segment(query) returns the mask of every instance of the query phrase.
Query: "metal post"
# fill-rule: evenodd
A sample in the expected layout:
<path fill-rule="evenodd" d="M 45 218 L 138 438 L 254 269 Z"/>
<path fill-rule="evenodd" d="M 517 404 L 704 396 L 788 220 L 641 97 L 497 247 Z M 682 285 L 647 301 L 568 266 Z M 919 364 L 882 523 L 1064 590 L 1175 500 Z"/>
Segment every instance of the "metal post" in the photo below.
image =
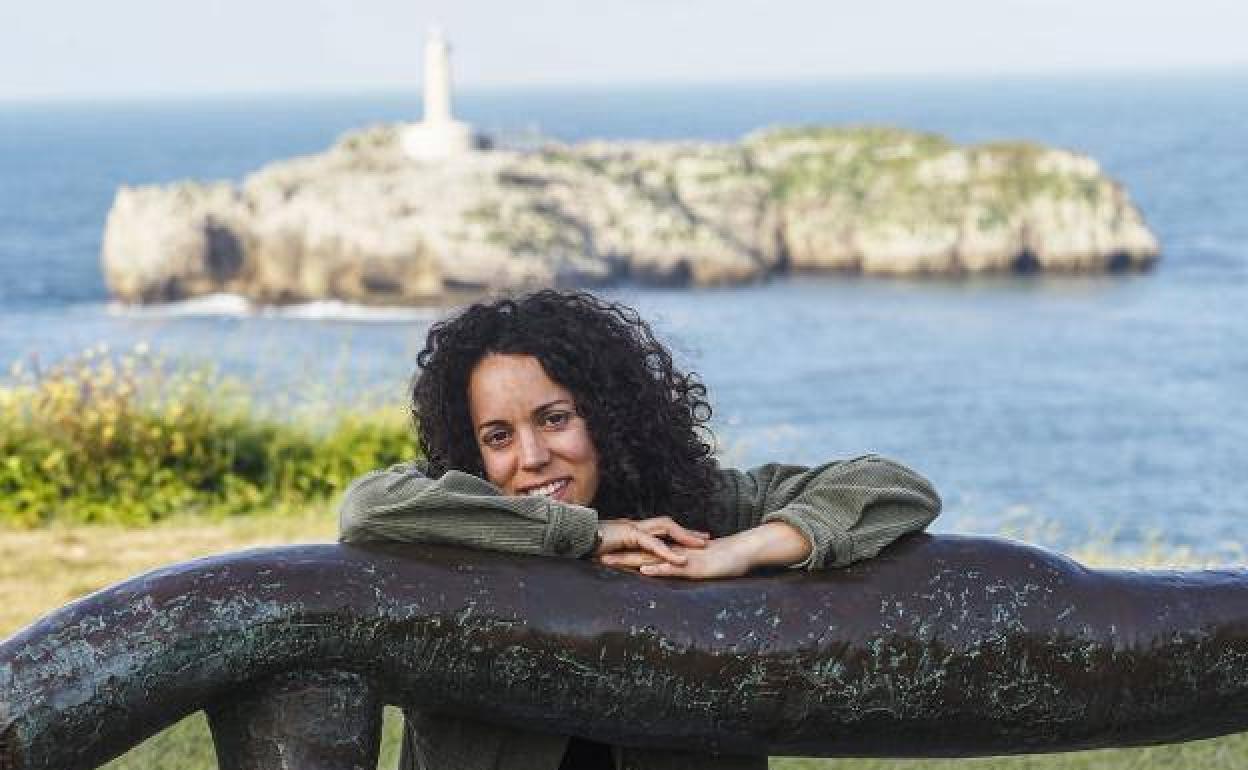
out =
<path fill-rule="evenodd" d="M 383 705 L 370 681 L 357 674 L 339 671 L 294 672 L 267 681 L 260 686 L 207 709 L 220 770 L 375 770 L 378 758 Z"/>

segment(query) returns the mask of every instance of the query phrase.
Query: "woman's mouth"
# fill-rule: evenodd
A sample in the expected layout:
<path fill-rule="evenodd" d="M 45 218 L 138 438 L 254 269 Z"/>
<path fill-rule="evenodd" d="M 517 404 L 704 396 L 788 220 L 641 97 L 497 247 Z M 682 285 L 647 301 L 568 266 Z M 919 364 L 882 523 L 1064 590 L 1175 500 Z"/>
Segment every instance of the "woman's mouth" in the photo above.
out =
<path fill-rule="evenodd" d="M 522 495 L 533 496 L 543 496 L 561 499 L 571 480 L 568 478 L 561 478 L 536 486 L 528 487 L 522 490 Z"/>

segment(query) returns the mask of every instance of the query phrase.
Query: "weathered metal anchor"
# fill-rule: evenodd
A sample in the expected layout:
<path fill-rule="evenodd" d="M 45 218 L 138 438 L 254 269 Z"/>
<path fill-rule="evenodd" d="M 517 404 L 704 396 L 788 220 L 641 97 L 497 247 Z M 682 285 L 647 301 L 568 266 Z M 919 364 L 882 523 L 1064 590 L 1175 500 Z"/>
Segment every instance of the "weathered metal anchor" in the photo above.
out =
<path fill-rule="evenodd" d="M 419 708 L 628 745 L 697 748 L 728 753 L 822 756 L 974 756 L 1174 742 L 1248 729 L 1248 571 L 1149 572 L 1093 570 L 1041 549 L 996 539 L 917 535 L 848 570 L 703 582 L 648 579 L 579 562 L 425 546 L 296 546 L 246 551 L 179 564 L 131 579 L 69 605 L 0 644 L 0 770 L 95 767 L 197 709 L 207 709 L 223 768 L 375 768 L 382 703 Z"/>

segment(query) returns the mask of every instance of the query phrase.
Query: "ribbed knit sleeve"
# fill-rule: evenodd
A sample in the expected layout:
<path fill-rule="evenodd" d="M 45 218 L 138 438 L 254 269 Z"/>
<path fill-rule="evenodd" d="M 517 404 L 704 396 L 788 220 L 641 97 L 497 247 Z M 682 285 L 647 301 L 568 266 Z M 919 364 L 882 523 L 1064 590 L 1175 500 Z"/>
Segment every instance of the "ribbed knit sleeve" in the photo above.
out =
<path fill-rule="evenodd" d="M 784 521 L 801 531 L 812 545 L 810 556 L 792 567 L 810 569 L 841 566 L 873 556 L 899 536 L 924 529 L 939 513 L 942 501 L 930 483 L 911 469 L 880 456 L 870 455 L 851 460 L 834 462 L 811 468 L 773 464 L 746 471 L 723 470 L 724 508 L 735 513 L 734 531 L 741 531 L 771 521 Z"/>
<path fill-rule="evenodd" d="M 539 496 L 506 496 L 492 483 L 463 472 L 451 471 L 436 479 L 428 478 L 417 464 L 409 463 L 369 473 L 351 483 L 340 506 L 339 539 L 343 542 L 384 541 L 441 543 L 516 553 L 578 557 L 592 550 L 597 529 L 597 513 L 592 509 Z"/>

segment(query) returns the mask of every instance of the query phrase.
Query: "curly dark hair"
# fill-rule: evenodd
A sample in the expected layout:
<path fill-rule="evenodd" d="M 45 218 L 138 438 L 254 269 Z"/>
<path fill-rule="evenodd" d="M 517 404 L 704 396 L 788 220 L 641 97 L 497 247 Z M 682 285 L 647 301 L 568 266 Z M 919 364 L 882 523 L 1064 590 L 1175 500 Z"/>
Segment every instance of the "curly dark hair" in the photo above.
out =
<path fill-rule="evenodd" d="M 472 426 L 467 394 L 470 372 L 489 353 L 532 355 L 540 363 L 548 377 L 570 391 L 598 452 L 600 483 L 592 505 L 604 517 L 642 518 L 657 515 L 679 515 L 686 521 L 705 520 L 716 482 L 706 389 L 694 374 L 677 371 L 670 353 L 634 309 L 622 304 L 606 302 L 587 292 L 543 290 L 531 294 L 471 305 L 459 314 L 433 325 L 417 358 L 418 368 L 411 387 L 412 407 L 420 444 L 434 477 L 454 469 L 484 477 L 483 462 Z"/>

